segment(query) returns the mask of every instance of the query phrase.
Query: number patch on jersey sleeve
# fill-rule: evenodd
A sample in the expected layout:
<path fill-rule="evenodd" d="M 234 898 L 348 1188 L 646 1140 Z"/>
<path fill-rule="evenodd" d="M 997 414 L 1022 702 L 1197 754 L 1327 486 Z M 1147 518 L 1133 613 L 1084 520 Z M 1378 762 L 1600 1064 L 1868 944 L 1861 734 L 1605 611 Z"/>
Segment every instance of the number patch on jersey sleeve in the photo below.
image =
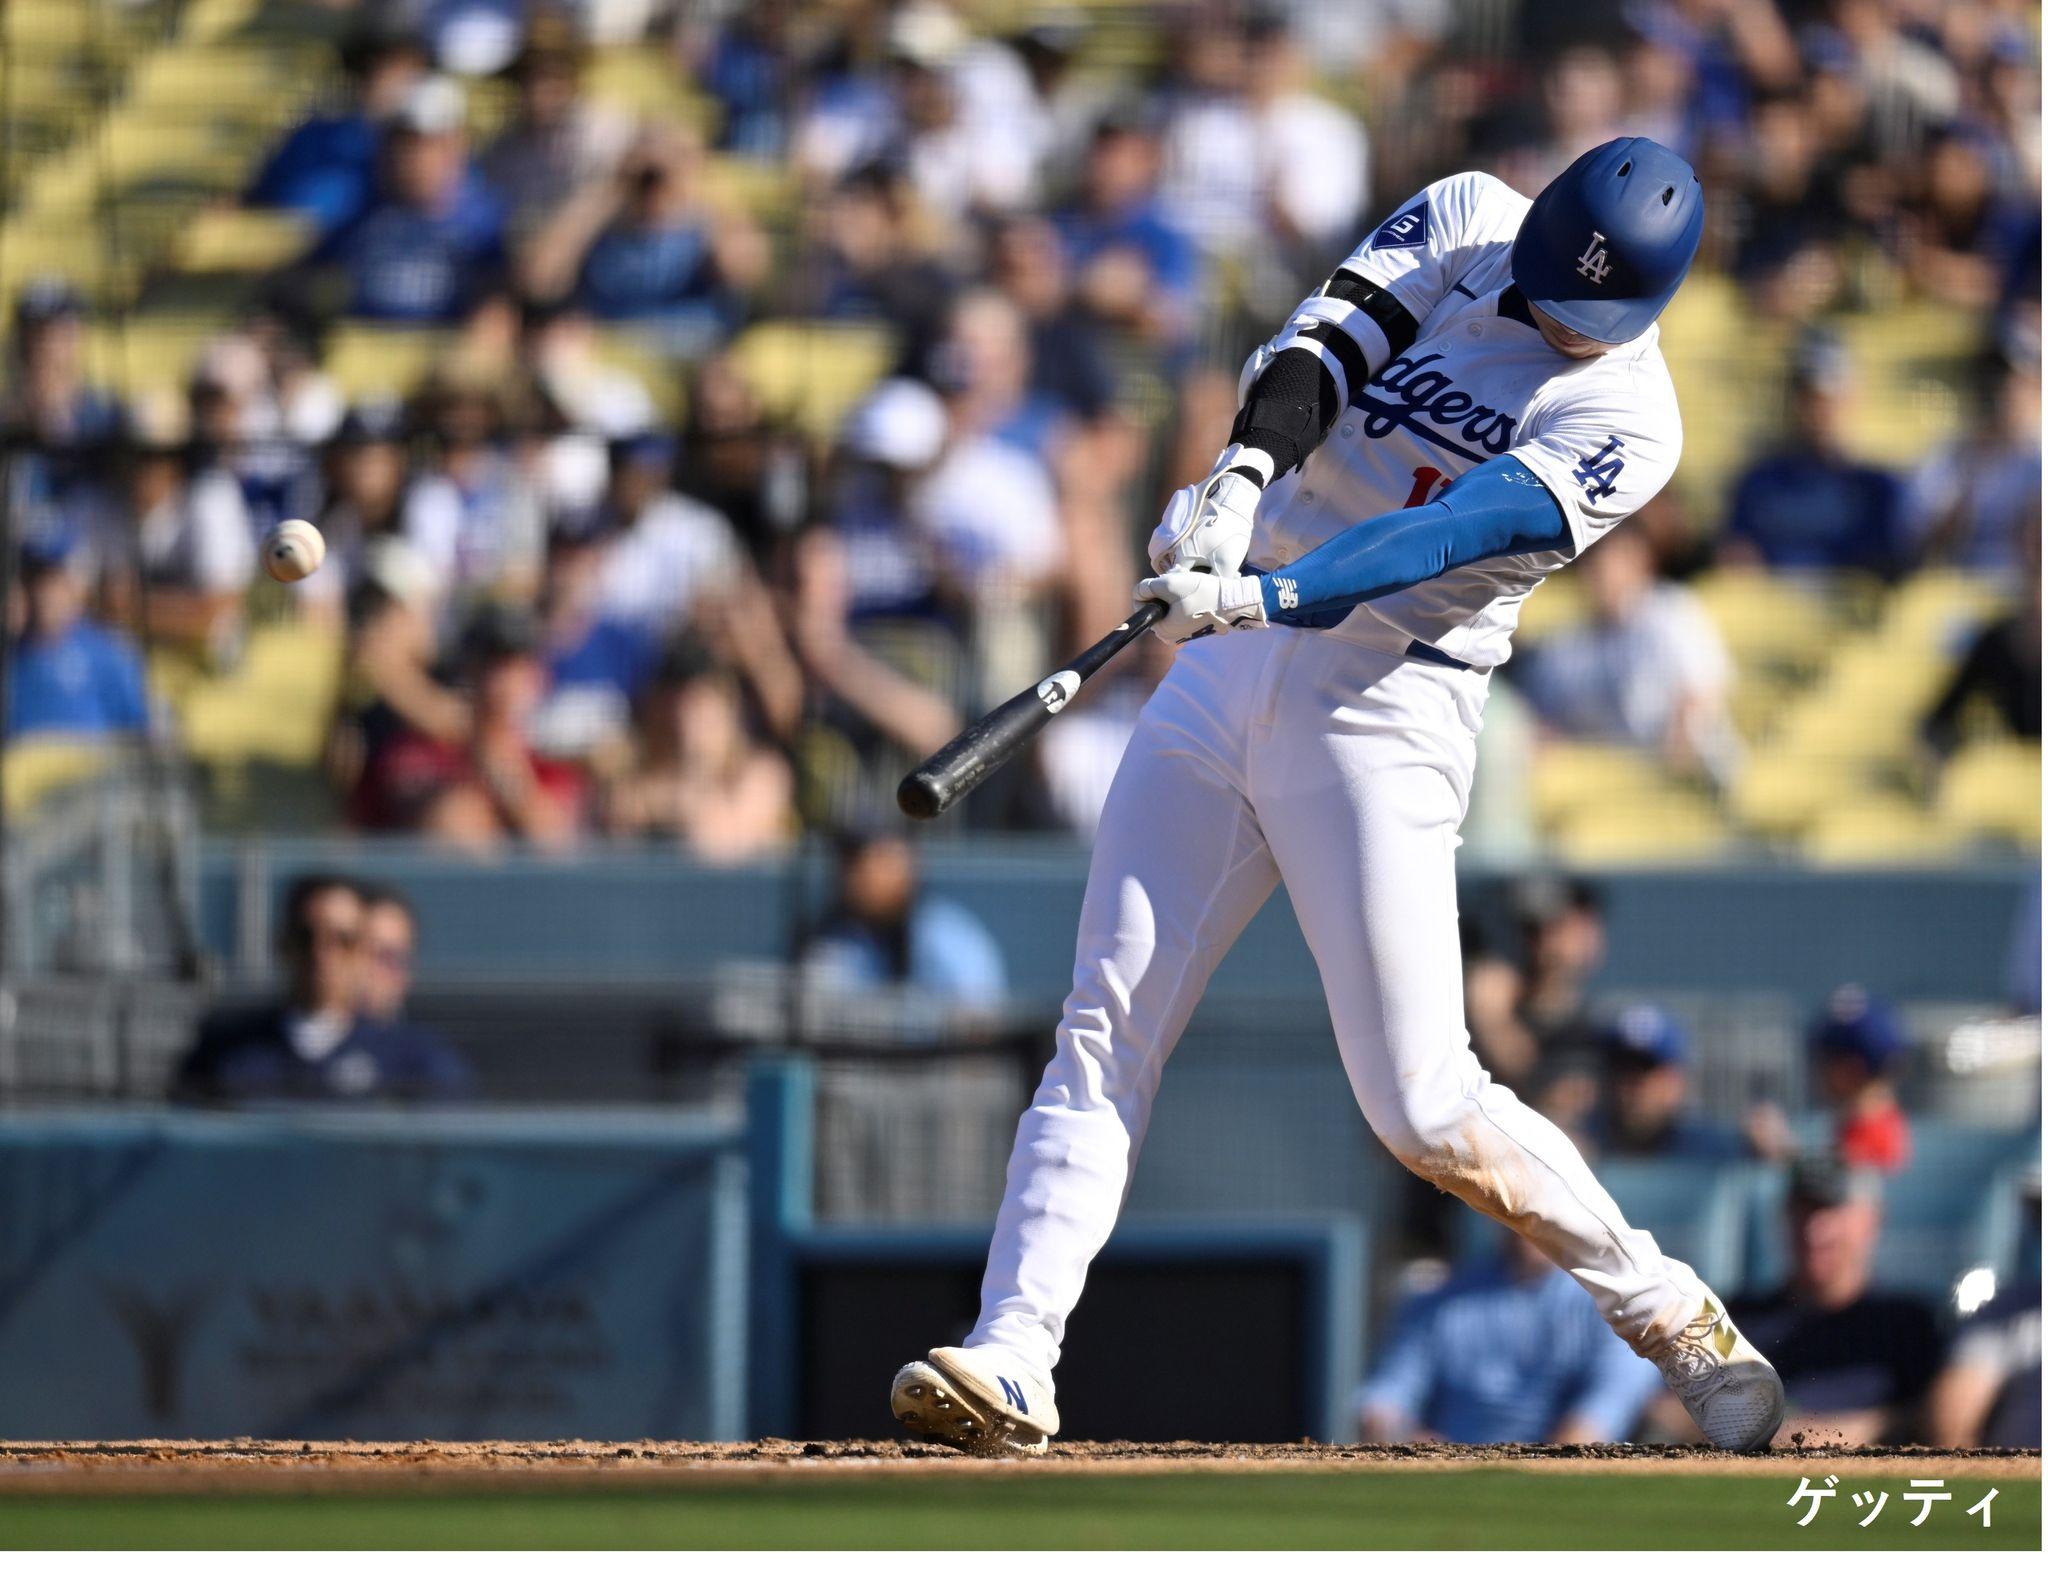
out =
<path fill-rule="evenodd" d="M 1608 441 L 1596 452 L 1582 458 L 1572 473 L 1573 480 L 1583 485 L 1588 501 L 1597 501 L 1612 496 L 1625 463 L 1624 442 L 1618 436 L 1610 435 Z"/>
<path fill-rule="evenodd" d="M 1421 247 L 1427 239 L 1429 216 L 1429 200 L 1425 197 L 1412 206 L 1385 221 L 1375 232 L 1369 244 L 1369 250 L 1412 249 Z"/>

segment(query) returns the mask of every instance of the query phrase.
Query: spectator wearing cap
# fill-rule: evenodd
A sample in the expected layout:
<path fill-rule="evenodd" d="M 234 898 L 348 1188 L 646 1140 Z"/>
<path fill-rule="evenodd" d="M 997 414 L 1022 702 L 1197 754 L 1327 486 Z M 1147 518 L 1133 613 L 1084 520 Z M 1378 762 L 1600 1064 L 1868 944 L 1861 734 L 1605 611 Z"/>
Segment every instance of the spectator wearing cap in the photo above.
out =
<path fill-rule="evenodd" d="M 1789 383 L 1790 429 L 1788 444 L 1755 460 L 1738 478 L 1732 493 L 1722 551 L 1727 561 L 1773 568 L 1858 570 L 1888 576 L 1898 571 L 1902 554 L 1902 493 L 1898 479 L 1888 471 L 1850 457 L 1845 442 L 1853 375 L 1847 351 L 1835 337 L 1810 334 L 1797 351 Z"/>
<path fill-rule="evenodd" d="M 12 631 L 6 678 L 6 736 L 9 742 L 35 735 L 59 734 L 82 738 L 144 734 L 150 721 L 144 668 L 130 641 L 84 616 L 90 583 L 80 541 L 56 528 L 22 541 L 18 553 L 19 599 L 18 626 Z"/>
<path fill-rule="evenodd" d="M 595 510 L 564 512 L 551 527 L 540 601 L 542 652 L 548 675 L 547 695 L 534 719 L 535 744 L 551 757 L 601 761 L 624 747 L 634 705 L 659 659 L 659 645 L 651 628 L 607 615 L 601 602 L 609 544 Z"/>
<path fill-rule="evenodd" d="M 703 149 L 693 135 L 675 127 L 655 126 L 643 132 L 619 162 L 616 175 L 591 183 L 564 204 L 528 248 L 524 270 L 529 292 L 544 300 L 571 294 L 598 321 L 633 324 L 636 333 L 656 335 L 663 347 L 677 354 L 699 354 L 737 325 L 746 293 L 763 279 L 769 259 L 764 239 L 748 217 L 715 207 L 702 192 Z"/>
<path fill-rule="evenodd" d="M 1720 635 L 1690 588 L 1658 577 L 1651 541 L 1639 525 L 1625 523 L 1586 552 L 1581 577 L 1591 604 L 1591 618 L 1540 643 L 1528 656 L 1521 687 L 1543 724 L 1566 737 L 1628 744 L 1653 753 L 1676 770 L 1726 781 L 1734 772 L 1741 752 L 1727 708 L 1733 666 Z"/>
<path fill-rule="evenodd" d="M 1393 1330 L 1356 1402 L 1362 1438 L 1370 1442 L 1593 1444 L 1625 1439 L 1661 1383 L 1654 1366 L 1630 1350 L 1603 1322 L 1575 1282 L 1522 1237 L 1504 1231 L 1495 1250 L 1458 1267 L 1444 1284 L 1407 1298 L 1396 1311 Z"/>
<path fill-rule="evenodd" d="M 1833 1155 L 1809 1156 L 1793 1166 L 1786 1213 L 1793 1268 L 1785 1286 L 1757 1299 L 1730 1302 L 1729 1314 L 1777 1369 L 1787 1392 L 1786 1420 L 1779 1438 L 1800 1434 L 1844 1446 L 1923 1441 L 1922 1405 L 1942 1362 L 1943 1340 L 1934 1310 L 1918 1298 L 1873 1287 L 1873 1264 L 1883 1225 L 1880 1177 L 1873 1171 L 1845 1164 Z"/>
<path fill-rule="evenodd" d="M 800 962 L 816 981 L 837 988 L 857 991 L 897 986 L 925 992 L 961 1008 L 989 1011 L 999 1008 L 1007 995 L 1007 975 L 1000 947 L 984 924 L 965 907 L 922 890 L 918 862 L 909 841 L 895 832 L 855 831 L 840 838 L 828 908 L 802 945 Z"/>
<path fill-rule="evenodd" d="M 1835 1152 L 1844 1163 L 1892 1173 L 1905 1169 L 1911 1151 L 1909 1124 L 1897 1095 L 1896 1082 L 1911 1046 L 1903 1023 L 1892 1005 L 1852 984 L 1836 989 L 1807 1038 L 1822 1096 L 1836 1117 Z"/>
<path fill-rule="evenodd" d="M 682 644 L 666 656 L 638 703 L 634 759 L 610 786 L 604 821 L 614 835 L 677 846 L 702 862 L 730 865 L 787 846 L 795 823 L 793 775 L 786 760 L 749 733 L 739 682 L 698 648 Z"/>
<path fill-rule="evenodd" d="M 429 61 L 424 44 L 412 34 L 365 27 L 343 46 L 343 65 L 348 78 L 349 102 L 333 113 L 315 116 L 296 127 L 270 156 L 249 187 L 245 200 L 251 206 L 284 208 L 306 216 L 322 237 L 340 228 L 367 209 L 375 196 L 377 164 L 385 123 L 401 110 L 410 91 L 427 72 Z"/>
<path fill-rule="evenodd" d="M 1201 254 L 1192 237 L 1180 227 L 1159 194 L 1161 155 L 1156 122 L 1140 110 L 1111 111 L 1098 125 L 1084 161 L 1076 200 L 1053 218 L 1074 272 L 1076 298 L 1096 319 L 1156 349 L 1177 352 L 1193 329 L 1202 277 Z"/>
<path fill-rule="evenodd" d="M 86 381 L 85 303 L 66 282 L 44 278 L 27 284 L 16 299 L 0 398 L 0 434 L 19 443 L 8 482 L 21 520 L 31 529 L 55 517 L 95 475 L 107 444 L 120 432 L 121 412 L 113 398 Z"/>
<path fill-rule="evenodd" d="M 917 491 L 945 451 L 950 427 L 944 401 L 925 381 L 896 377 L 880 384 L 852 411 L 843 427 L 828 486 L 829 549 L 840 561 L 849 618 L 857 622 L 872 618 L 939 618 L 938 569 L 936 550 L 919 528 L 916 513 Z"/>
<path fill-rule="evenodd" d="M 588 50 L 569 18 L 558 10 L 542 10 L 532 17 L 518 53 L 504 72 L 516 94 L 511 120 L 480 154 L 478 168 L 486 181 L 508 206 L 509 230 L 515 246 L 535 234 L 572 193 L 592 182 L 610 180 L 633 138 L 632 121 L 612 109 L 592 102 L 582 90 Z"/>
<path fill-rule="evenodd" d="M 1606 1071 L 1603 1098 L 1585 1133 L 1589 1146 L 1602 1157 L 1720 1161 L 1744 1158 L 1748 1148 L 1737 1134 L 1706 1119 L 1692 1109 L 1691 1048 L 1682 1026 L 1656 1006 L 1641 1002 L 1619 1012 L 1605 1030 Z"/>
<path fill-rule="evenodd" d="M 215 655 L 231 650 L 241 635 L 243 597 L 256 573 L 256 541 L 244 497 L 234 478 L 194 445 L 187 405 L 175 396 L 145 397 L 132 403 L 124 426 L 118 479 L 80 510 L 101 572 L 108 606 L 147 640 L 163 640 Z"/>
<path fill-rule="evenodd" d="M 540 652 L 540 631 L 529 614 L 502 604 L 488 604 L 474 616 L 462 640 L 468 725 L 453 740 L 414 732 L 398 739 L 370 763 L 356 797 L 357 822 L 378 829 L 414 830 L 455 847 L 483 853 L 515 840 L 546 849 L 573 844 L 582 827 L 586 793 L 585 775 L 575 766 L 545 757 L 535 748 L 531 725 L 545 693 L 547 676 Z"/>
<path fill-rule="evenodd" d="M 253 1010 L 230 1010 L 207 1017 L 174 1077 L 173 1096 L 192 1101 L 243 1104 L 283 1101 L 441 1101 L 465 1097 L 471 1084 L 467 1067 L 439 1038 L 398 1034 L 364 1010 L 365 901 L 360 888 L 343 876 L 321 873 L 300 877 L 285 895 L 277 951 L 285 982 L 280 1000 Z"/>
<path fill-rule="evenodd" d="M 386 124 L 376 191 L 369 204 L 316 248 L 307 263 L 314 271 L 338 271 L 347 281 L 348 312 L 357 317 L 418 324 L 458 323 L 502 288 L 505 269 L 504 218 L 501 203 L 470 167 L 462 89 L 450 78 L 430 76 L 413 83 Z"/>

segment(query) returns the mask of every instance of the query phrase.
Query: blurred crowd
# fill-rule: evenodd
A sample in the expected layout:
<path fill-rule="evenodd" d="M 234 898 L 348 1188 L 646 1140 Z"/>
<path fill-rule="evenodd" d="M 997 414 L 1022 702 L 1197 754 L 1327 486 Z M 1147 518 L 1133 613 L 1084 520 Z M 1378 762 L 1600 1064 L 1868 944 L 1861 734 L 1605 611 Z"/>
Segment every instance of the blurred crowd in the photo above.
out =
<path fill-rule="evenodd" d="M 1429 178 L 1478 166 L 1532 193 L 1583 148 L 1618 133 L 1652 133 L 1696 162 L 1710 197 L 1701 273 L 1732 279 L 1756 324 L 1797 331 L 1782 440 L 1753 455 L 1715 511 L 1667 499 L 1590 556 L 1591 618 L 1509 669 L 1540 729 L 1637 744 L 1715 779 L 1734 769 L 1727 653 L 1681 581 L 1714 562 L 1894 575 L 1938 562 L 2039 579 L 2039 16 L 2017 0 L 1638 0 L 1563 6 L 1448 0 L 1195 0 L 1093 12 L 905 0 L 581 0 L 329 0 L 352 15 L 344 84 L 268 153 L 245 200 L 302 216 L 310 247 L 199 360 L 188 387 L 123 403 L 90 377 L 85 303 L 53 280 L 14 301 L 0 418 L 21 446 L 10 479 L 23 574 L 12 616 L 9 732 L 132 733 L 160 726 L 137 647 L 231 668 L 247 632 L 260 534 L 283 517 L 311 518 L 328 538 L 328 566 L 291 592 L 300 612 L 346 638 L 348 678 L 326 766 L 348 822 L 476 847 L 626 836 L 733 861 L 884 805 L 902 767 L 1120 616 L 1163 491 L 1203 470 L 1230 424 L 1240 356 L 1391 207 Z M 1908 298 L 1967 310 L 1978 340 L 1965 435 L 1906 469 L 1850 457 L 1843 426 L 1854 392 L 1833 319 Z M 1136 709 L 1167 658 L 1133 659 L 968 811 L 980 825 L 1089 831 Z M 825 435 L 771 402 L 734 348 L 752 325 L 796 318 L 879 330 L 884 374 Z M 1985 629 L 1926 728 L 1938 751 L 1975 694 L 2024 737 L 2039 736 L 2039 638 L 2025 617 Z M 322 363 L 340 320 L 448 329 L 452 346 L 415 386 L 350 403 Z M 649 45 L 702 112 L 688 122 L 638 116 L 588 89 L 593 50 Z M 618 346 L 686 371 L 676 423 Z M 735 195 L 747 172 L 790 188 L 777 220 Z M 509 108 L 488 138 L 471 135 L 484 88 Z"/>

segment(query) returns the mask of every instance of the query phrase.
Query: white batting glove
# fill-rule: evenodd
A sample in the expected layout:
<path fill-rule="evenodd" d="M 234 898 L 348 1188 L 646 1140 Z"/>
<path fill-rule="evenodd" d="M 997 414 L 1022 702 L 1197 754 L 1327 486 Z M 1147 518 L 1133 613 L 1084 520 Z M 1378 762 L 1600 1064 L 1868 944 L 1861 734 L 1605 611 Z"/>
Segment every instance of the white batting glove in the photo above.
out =
<path fill-rule="evenodd" d="M 1148 541 L 1148 560 L 1157 572 L 1200 566 L 1222 577 L 1239 574 L 1250 544 L 1261 487 L 1242 474 L 1230 474 L 1234 466 L 1248 466 L 1268 474 L 1273 462 L 1262 451 L 1232 444 L 1223 451 L 1210 475 L 1201 482 L 1178 489 L 1169 500 L 1161 522 Z"/>
<path fill-rule="evenodd" d="M 1257 575 L 1217 575 L 1197 569 L 1178 569 L 1138 582 L 1133 591 L 1134 605 L 1153 600 L 1166 603 L 1168 610 L 1152 632 L 1176 645 L 1201 635 L 1251 627 L 1266 627 L 1267 619 L 1261 592 L 1262 578 Z"/>

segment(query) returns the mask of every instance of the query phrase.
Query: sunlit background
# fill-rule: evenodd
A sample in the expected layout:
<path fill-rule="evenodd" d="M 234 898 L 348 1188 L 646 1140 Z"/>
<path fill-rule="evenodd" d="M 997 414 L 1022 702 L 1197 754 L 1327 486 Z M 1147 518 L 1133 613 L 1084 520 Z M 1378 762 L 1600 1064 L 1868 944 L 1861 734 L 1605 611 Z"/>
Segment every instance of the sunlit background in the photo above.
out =
<path fill-rule="evenodd" d="M 913 830 L 892 807 L 905 768 L 1120 619 L 1165 493 L 1206 472 L 1231 423 L 1240 362 L 1372 227 L 1431 179 L 1476 167 L 1531 195 L 1589 145 L 1651 134 L 1695 163 L 1709 203 L 1701 257 L 1660 327 L 1685 418 L 1684 461 L 1657 503 L 1536 595 L 1490 696 L 1463 856 L 1468 1025 L 1488 1069 L 1571 1130 L 1629 1213 L 1724 1291 L 1790 1382 L 1796 1418 L 1856 1440 L 2039 1442 L 2040 45 L 2038 7 L 1995 0 L 1275 0 L 1267 5 L 726 0 L 0 0 L 0 523 L 8 590 L 0 981 L 0 1416 L 5 1435 L 716 1436 L 882 1433 L 893 1363 L 964 1332 L 1013 1122 L 1050 1047 L 1094 821 L 1135 716 L 1171 652 L 1147 640 L 947 821 Z M 1276 900 L 1226 963 L 1171 1067 L 1121 1239 L 1078 1317 L 1061 1409 L 1095 1436 L 1666 1437 L 1678 1425 L 1584 1300 L 1381 1155 L 1350 1098 L 1293 915 Z M 1256 1352 L 1274 1371 L 1262 1403 L 1219 1414 L 1132 1376 Z M 294 516 L 326 534 L 325 567 L 292 587 L 263 577 L 257 543 Z"/>

